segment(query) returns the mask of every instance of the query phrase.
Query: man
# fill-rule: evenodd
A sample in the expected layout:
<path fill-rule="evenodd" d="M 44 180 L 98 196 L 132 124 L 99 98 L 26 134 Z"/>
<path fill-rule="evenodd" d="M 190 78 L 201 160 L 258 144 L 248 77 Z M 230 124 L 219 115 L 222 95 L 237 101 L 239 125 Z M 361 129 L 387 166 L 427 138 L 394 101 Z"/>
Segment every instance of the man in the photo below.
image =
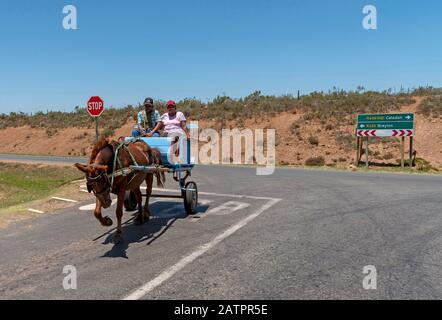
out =
<path fill-rule="evenodd" d="M 132 132 L 132 137 L 142 137 L 150 136 L 159 137 L 159 131 L 158 133 L 159 128 L 157 125 L 160 120 L 160 115 L 158 110 L 154 109 L 153 100 L 152 98 L 146 98 L 144 102 L 144 110 L 139 112 L 137 118 L 137 123 L 134 128 Z"/>

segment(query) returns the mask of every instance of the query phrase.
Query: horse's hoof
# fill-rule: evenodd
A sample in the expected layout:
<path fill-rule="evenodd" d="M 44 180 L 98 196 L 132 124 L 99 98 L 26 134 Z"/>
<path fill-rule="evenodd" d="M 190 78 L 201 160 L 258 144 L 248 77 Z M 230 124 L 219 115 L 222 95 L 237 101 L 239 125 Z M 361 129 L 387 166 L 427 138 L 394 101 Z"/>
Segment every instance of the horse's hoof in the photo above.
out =
<path fill-rule="evenodd" d="M 107 227 L 111 226 L 113 223 L 112 219 L 107 216 L 105 216 L 104 219 L 104 223 L 103 225 Z"/>

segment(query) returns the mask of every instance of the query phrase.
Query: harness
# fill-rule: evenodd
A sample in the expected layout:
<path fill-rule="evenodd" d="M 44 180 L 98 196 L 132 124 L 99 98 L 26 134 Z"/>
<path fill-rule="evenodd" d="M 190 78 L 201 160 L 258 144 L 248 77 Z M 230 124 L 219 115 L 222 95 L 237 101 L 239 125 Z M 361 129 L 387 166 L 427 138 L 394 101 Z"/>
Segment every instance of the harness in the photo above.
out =
<path fill-rule="evenodd" d="M 133 170 L 130 168 L 121 168 L 123 167 L 119 158 L 118 159 L 118 154 L 121 148 L 122 148 L 128 153 L 131 158 L 132 161 L 135 166 L 138 166 L 138 164 L 128 147 L 129 144 L 133 142 L 141 140 L 140 138 L 133 138 L 129 140 L 121 142 L 117 147 L 113 146 L 114 148 L 114 153 L 113 168 L 111 176 L 111 180 L 110 187 L 112 188 L 114 181 L 115 177 L 122 176 L 126 176 L 130 174 Z M 118 166 L 122 169 L 116 170 L 115 171 L 116 165 L 118 162 Z"/>
<path fill-rule="evenodd" d="M 110 144 L 113 148 L 114 152 L 114 156 L 112 170 L 110 174 L 103 172 L 97 176 L 93 178 L 87 176 L 87 187 L 89 192 L 93 191 L 94 195 L 98 196 L 102 196 L 111 191 L 112 191 L 114 183 L 115 178 L 122 176 L 125 177 L 131 174 L 139 168 L 141 168 L 137 162 L 135 158 L 128 147 L 129 144 L 138 141 L 144 141 L 139 137 L 135 138 L 131 138 L 118 144 Z M 124 149 L 129 155 L 133 163 L 133 165 L 129 167 L 123 167 L 123 166 L 118 156 L 121 149 Z M 100 192 L 96 192 L 93 187 L 92 189 L 92 184 L 102 179 L 105 179 L 106 189 Z M 136 176 L 135 174 L 128 183 L 128 186 Z M 159 167 L 159 165 L 155 164 L 155 167 Z M 119 169 L 116 169 L 118 164 Z"/>
<path fill-rule="evenodd" d="M 111 184 L 109 183 L 109 179 L 108 175 L 103 172 L 104 173 L 102 173 L 96 177 L 92 178 L 90 177 L 86 177 L 87 183 L 87 187 L 89 192 L 93 192 L 95 196 L 103 196 L 109 192 L 111 191 Z M 106 187 L 103 191 L 99 192 L 96 192 L 94 188 L 92 188 L 92 184 L 102 179 L 105 179 Z"/>

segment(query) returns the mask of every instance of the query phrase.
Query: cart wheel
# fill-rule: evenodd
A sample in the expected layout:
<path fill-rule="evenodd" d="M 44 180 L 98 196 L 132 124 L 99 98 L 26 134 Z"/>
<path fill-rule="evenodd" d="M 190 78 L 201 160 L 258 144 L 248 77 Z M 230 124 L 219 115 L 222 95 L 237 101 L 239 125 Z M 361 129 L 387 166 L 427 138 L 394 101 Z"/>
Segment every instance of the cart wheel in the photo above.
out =
<path fill-rule="evenodd" d="M 137 201 L 134 192 L 130 191 L 126 191 L 124 202 L 124 207 L 126 211 L 135 211 L 135 210 L 137 207 Z"/>
<path fill-rule="evenodd" d="M 196 208 L 197 210 L 198 198 L 198 193 L 197 186 L 195 182 L 190 181 L 185 185 L 184 196 L 183 194 L 184 202 L 184 206 L 187 214 L 189 215 L 193 215 L 197 213 Z"/>

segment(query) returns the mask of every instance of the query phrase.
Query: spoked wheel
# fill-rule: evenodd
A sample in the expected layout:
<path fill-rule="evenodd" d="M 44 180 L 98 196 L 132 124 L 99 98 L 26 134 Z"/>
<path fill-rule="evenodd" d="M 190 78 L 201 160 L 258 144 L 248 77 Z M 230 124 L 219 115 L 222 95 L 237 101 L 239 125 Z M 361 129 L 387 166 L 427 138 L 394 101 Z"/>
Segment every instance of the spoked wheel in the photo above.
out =
<path fill-rule="evenodd" d="M 124 206 L 125 210 L 131 212 L 131 211 L 135 211 L 137 207 L 137 201 L 134 192 L 130 191 L 126 191 L 124 202 Z"/>
<path fill-rule="evenodd" d="M 190 182 L 187 182 L 183 191 L 184 205 L 187 214 L 189 215 L 193 215 L 197 213 L 198 197 L 198 191 L 196 183 L 192 181 L 188 181 Z"/>

